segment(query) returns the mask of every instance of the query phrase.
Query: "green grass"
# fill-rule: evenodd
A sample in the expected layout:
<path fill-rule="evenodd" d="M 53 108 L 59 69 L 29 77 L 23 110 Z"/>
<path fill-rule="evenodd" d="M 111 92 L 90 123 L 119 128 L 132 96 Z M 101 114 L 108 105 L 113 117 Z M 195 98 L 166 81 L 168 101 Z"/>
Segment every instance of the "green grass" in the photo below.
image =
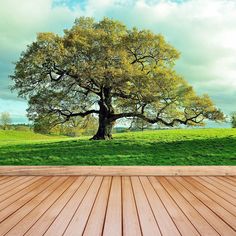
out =
<path fill-rule="evenodd" d="M 23 131 L 5 130 L 0 130 L 0 147 L 5 145 L 20 144 L 25 144 L 37 142 L 48 142 L 58 140 L 62 140 L 66 138 L 67 137 L 62 136 L 44 135 L 35 133 L 28 131 Z"/>
<path fill-rule="evenodd" d="M 192 130 L 164 130 L 156 131 L 134 132 L 118 134 L 114 134 L 114 139 L 110 141 L 89 141 L 87 137 L 76 139 L 54 136 L 48 136 L 19 131 L 0 131 L 0 164 L 3 165 L 236 165 L 236 129 L 194 129 Z"/>

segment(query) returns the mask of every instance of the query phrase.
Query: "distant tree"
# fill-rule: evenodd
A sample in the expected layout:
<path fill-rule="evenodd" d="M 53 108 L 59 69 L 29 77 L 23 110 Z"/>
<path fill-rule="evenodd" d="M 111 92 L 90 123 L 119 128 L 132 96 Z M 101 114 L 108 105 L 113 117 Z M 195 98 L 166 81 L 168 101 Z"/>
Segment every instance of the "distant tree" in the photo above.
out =
<path fill-rule="evenodd" d="M 29 100 L 28 118 L 39 124 L 42 117 L 50 117 L 49 123 L 63 123 L 75 117 L 85 117 L 94 113 L 99 117 L 98 128 L 92 139 L 112 139 L 112 127 L 118 119 L 127 118 L 138 118 L 152 124 L 157 123 L 167 126 L 184 125 L 203 125 L 205 119 L 220 121 L 224 119 L 223 113 L 215 107 L 208 95 L 198 96 L 183 78 L 176 74 L 173 67 L 180 53 L 166 41 L 162 35 L 153 33 L 148 30 L 129 29 L 123 24 L 117 21 L 106 18 L 97 23 L 91 18 L 83 18 L 76 19 L 72 28 L 64 31 L 63 36 L 52 33 L 42 33 L 38 34 L 37 40 L 28 46 L 27 50 L 23 52 L 19 60 L 16 64 L 14 73 L 11 77 L 14 83 L 13 89 L 18 90 L 18 95 Z"/>
<path fill-rule="evenodd" d="M 14 126 L 14 130 L 19 131 L 30 131 L 31 129 L 29 126 L 25 125 L 21 124 L 23 125 L 18 125 Z"/>
<path fill-rule="evenodd" d="M 7 112 L 2 112 L 0 116 L 0 122 L 3 130 L 5 130 L 9 129 L 9 128 L 11 124 L 11 118 L 9 113 Z"/>
<path fill-rule="evenodd" d="M 142 119 L 138 118 L 136 118 L 136 117 L 132 119 L 131 124 L 129 128 L 131 130 L 139 130 L 143 131 L 144 130 L 153 127 L 151 126 L 153 125 L 148 122 Z"/>
<path fill-rule="evenodd" d="M 51 124 L 50 121 L 50 117 L 45 117 L 38 120 L 34 124 L 34 132 L 38 133 L 47 134 L 53 134 L 69 136 L 75 137 L 76 136 L 86 135 L 90 135 L 96 131 L 96 128 L 98 123 L 98 119 L 91 115 L 89 115 L 84 118 L 78 117 L 74 117 L 70 119 L 70 120 L 63 123 L 55 123 Z"/>
<path fill-rule="evenodd" d="M 36 121 L 35 120 L 33 127 L 33 131 L 37 133 L 45 134 L 49 134 L 50 132 L 50 125 L 49 121 L 43 120 L 40 121 L 40 120 Z"/>
<path fill-rule="evenodd" d="M 233 114 L 232 112 L 231 119 L 231 124 L 232 128 L 236 128 L 236 112 L 234 112 Z"/>
<path fill-rule="evenodd" d="M 59 129 L 59 134 L 64 135 L 76 137 L 77 136 L 85 135 L 89 135 L 93 134 L 96 130 L 98 122 L 98 119 L 95 117 L 91 115 L 89 115 L 84 118 L 79 117 L 75 117 L 71 119 L 67 122 L 63 124 L 60 124 L 56 126 L 52 129 L 52 133 L 55 129 Z"/>
<path fill-rule="evenodd" d="M 89 115 L 84 118 L 83 123 L 82 123 L 77 127 L 82 128 L 85 130 L 82 133 L 82 135 L 91 135 L 95 133 L 98 125 L 98 118 L 94 117 L 93 115 Z"/>

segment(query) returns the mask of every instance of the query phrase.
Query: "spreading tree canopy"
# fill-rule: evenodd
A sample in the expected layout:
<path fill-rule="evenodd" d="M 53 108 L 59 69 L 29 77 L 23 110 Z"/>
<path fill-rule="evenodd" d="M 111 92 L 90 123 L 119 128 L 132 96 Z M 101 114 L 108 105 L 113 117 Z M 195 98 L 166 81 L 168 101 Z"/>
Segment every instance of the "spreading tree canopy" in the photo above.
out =
<path fill-rule="evenodd" d="M 28 111 L 28 117 L 35 122 L 45 119 L 50 121 L 52 125 L 68 121 L 77 116 L 83 117 L 93 114 L 99 118 L 98 130 L 92 139 L 110 139 L 112 128 L 117 120 L 123 118 L 139 118 L 152 124 L 157 123 L 168 126 L 173 126 L 181 124 L 188 125 L 203 125 L 204 119 L 217 120 L 223 120 L 223 115 L 214 105 L 207 95 L 198 96 L 185 80 L 174 71 L 174 64 L 180 53 L 166 41 L 162 35 L 154 33 L 148 30 L 129 29 L 122 23 L 111 19 L 105 18 L 99 22 L 95 22 L 92 18 L 82 18 L 76 19 L 72 28 L 64 31 L 63 36 L 52 33 L 39 33 L 36 41 L 29 45 L 16 64 L 14 74 L 10 76 L 14 82 L 13 88 L 18 91 L 19 96 L 26 98 L 29 104 Z"/>

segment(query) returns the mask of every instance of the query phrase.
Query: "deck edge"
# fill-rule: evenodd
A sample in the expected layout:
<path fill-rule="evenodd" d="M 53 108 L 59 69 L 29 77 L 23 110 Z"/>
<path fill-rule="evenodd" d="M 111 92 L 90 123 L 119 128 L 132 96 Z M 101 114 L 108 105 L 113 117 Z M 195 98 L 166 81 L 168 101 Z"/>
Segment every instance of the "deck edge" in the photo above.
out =
<path fill-rule="evenodd" d="M 57 175 L 87 175 L 85 176 L 94 175 L 102 175 L 123 176 L 127 175 L 132 176 L 136 175 L 151 176 L 190 176 L 194 175 L 198 176 L 200 175 L 204 176 L 208 176 L 212 175 L 217 176 L 236 175 L 236 166 L 0 166 L 0 175 L 42 175 L 46 176 Z"/>

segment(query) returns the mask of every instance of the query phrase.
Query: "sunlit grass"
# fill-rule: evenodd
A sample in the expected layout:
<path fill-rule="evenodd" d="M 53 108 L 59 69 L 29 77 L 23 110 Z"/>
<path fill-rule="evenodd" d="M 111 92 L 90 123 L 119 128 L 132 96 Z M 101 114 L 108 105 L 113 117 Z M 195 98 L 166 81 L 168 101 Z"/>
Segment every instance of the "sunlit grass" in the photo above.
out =
<path fill-rule="evenodd" d="M 57 140 L 62 140 L 66 138 L 67 137 L 62 136 L 44 135 L 28 131 L 24 131 L 6 130 L 0 130 L 0 146 L 2 146 L 16 144 L 37 143 L 40 142 L 49 142 Z"/>
<path fill-rule="evenodd" d="M 109 141 L 88 141 L 89 137 L 85 137 L 77 139 L 53 136 L 48 136 L 37 134 L 20 134 L 8 131 L 8 133 L 0 132 L 0 164 L 3 165 L 236 165 L 236 129 L 193 129 L 191 130 L 170 130 L 150 131 L 115 134 L 113 140 Z"/>

